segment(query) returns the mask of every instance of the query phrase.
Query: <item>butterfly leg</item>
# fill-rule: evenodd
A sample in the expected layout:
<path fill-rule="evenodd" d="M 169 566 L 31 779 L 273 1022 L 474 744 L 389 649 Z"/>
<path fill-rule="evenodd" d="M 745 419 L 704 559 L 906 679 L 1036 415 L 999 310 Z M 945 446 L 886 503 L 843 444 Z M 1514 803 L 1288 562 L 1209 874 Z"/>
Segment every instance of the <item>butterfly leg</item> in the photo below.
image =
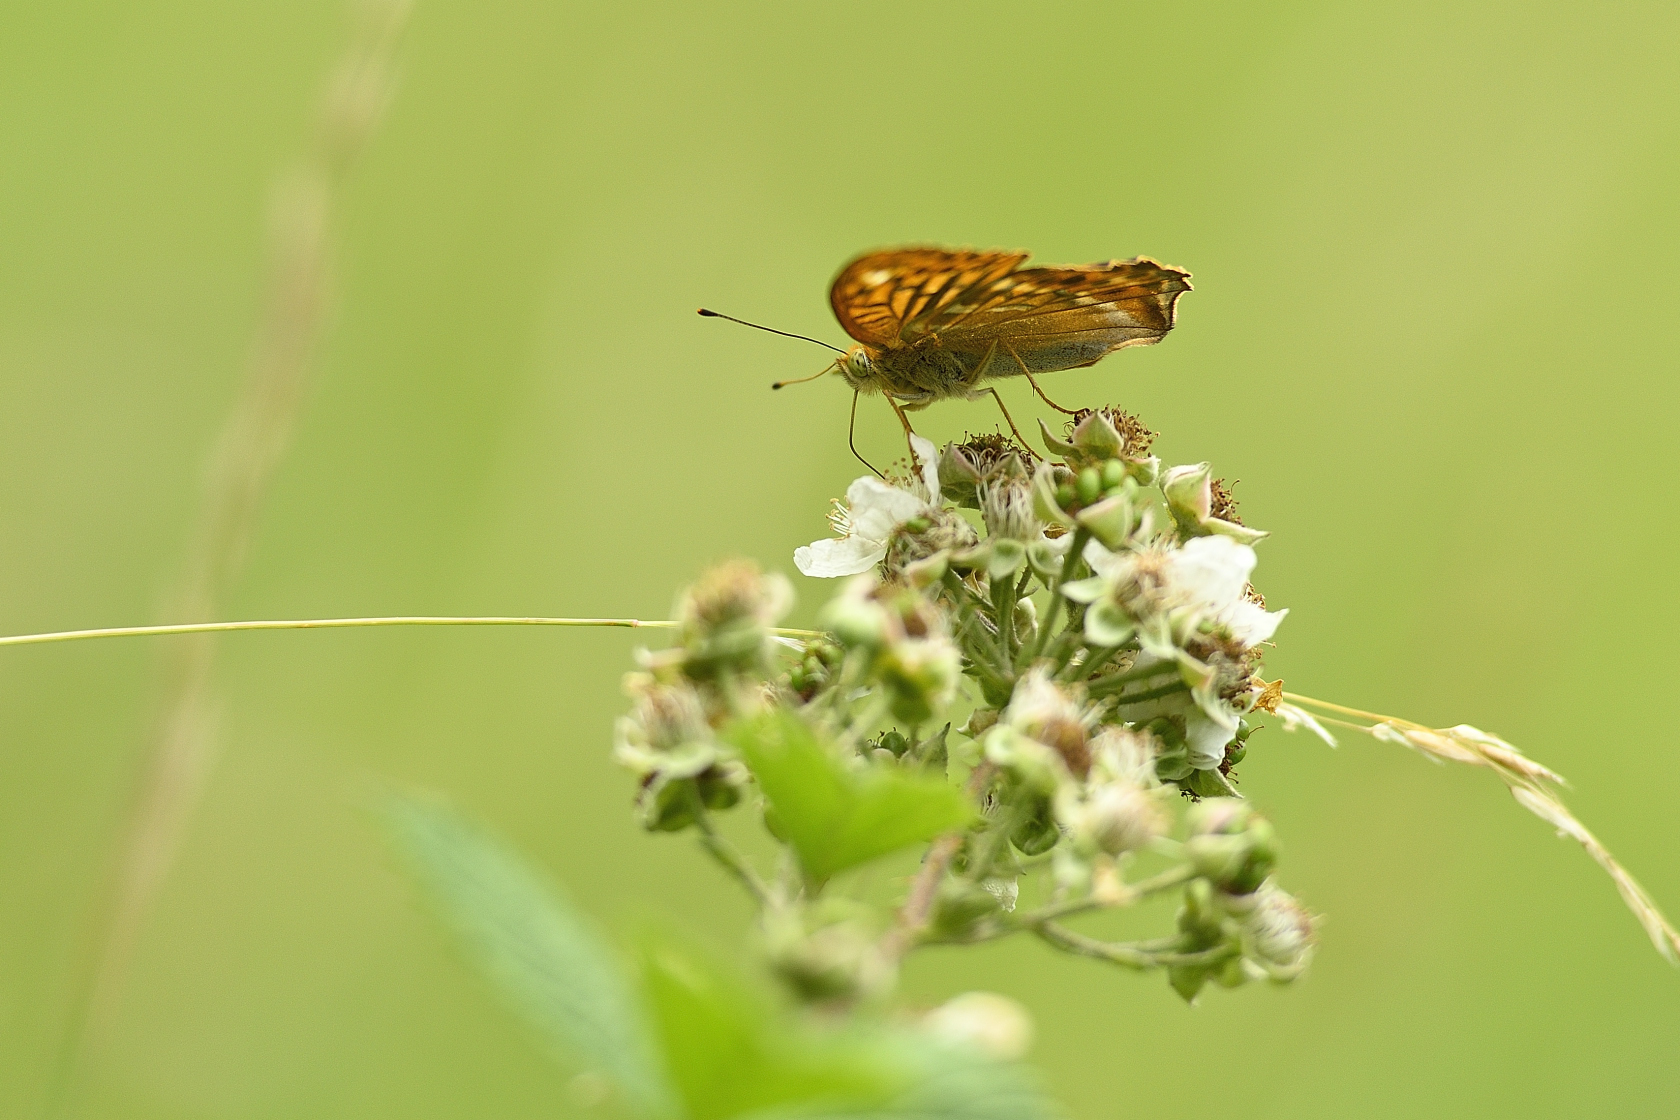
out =
<path fill-rule="evenodd" d="M 1070 416 L 1078 415 L 1077 411 L 1067 409 L 1059 405 L 1048 397 L 1038 385 L 1032 375 L 1028 373 L 1027 378 L 1032 387 L 1039 397 L 1057 411 Z"/>
<path fill-rule="evenodd" d="M 1019 431 L 996 389 L 992 388 L 986 390 L 993 396 L 1020 445 L 1031 455 L 1035 458 L 1041 458 Z"/>
<path fill-rule="evenodd" d="M 893 397 L 890 393 L 883 393 L 884 397 L 893 408 L 903 427 L 910 456 L 909 460 L 913 473 L 916 469 L 916 454 L 911 438 L 915 434 L 904 410 Z"/>
<path fill-rule="evenodd" d="M 1006 348 L 1022 372 L 1026 377 L 1036 394 L 1047 404 L 1057 411 L 1069 415 L 1078 415 L 1074 410 L 1069 410 L 1057 404 L 1048 397 L 1037 383 L 1031 370 L 1021 358 L 1012 345 L 1005 343 Z"/>

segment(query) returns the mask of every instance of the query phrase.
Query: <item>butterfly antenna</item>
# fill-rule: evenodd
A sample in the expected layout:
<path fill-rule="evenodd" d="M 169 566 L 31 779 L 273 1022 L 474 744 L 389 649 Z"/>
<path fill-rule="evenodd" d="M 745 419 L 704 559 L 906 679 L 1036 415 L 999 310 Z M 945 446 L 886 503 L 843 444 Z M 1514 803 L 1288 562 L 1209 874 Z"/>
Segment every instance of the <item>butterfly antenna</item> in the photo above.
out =
<path fill-rule="evenodd" d="M 697 313 L 703 317 L 714 317 L 724 319 L 735 323 L 782 336 L 811 342 L 827 348 L 843 355 L 846 351 L 827 343 L 810 337 L 783 331 L 753 323 L 730 316 L 705 308 L 700 308 Z"/>
<path fill-rule="evenodd" d="M 837 367 L 837 363 L 831 363 L 814 374 L 804 378 L 784 380 L 773 382 L 771 386 L 772 390 L 778 390 L 784 386 L 806 382 L 818 379 Z"/>
<path fill-rule="evenodd" d="M 851 416 L 848 433 L 848 443 L 855 457 L 876 475 L 884 479 L 884 475 L 859 453 L 855 446 L 854 436 L 856 415 L 859 392 L 855 390 L 851 411 Z"/>

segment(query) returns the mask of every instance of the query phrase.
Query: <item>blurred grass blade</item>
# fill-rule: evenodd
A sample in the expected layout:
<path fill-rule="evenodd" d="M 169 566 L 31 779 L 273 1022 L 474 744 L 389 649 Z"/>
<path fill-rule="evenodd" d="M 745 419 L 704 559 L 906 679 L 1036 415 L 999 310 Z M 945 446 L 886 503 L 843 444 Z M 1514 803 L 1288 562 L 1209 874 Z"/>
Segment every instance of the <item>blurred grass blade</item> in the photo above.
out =
<path fill-rule="evenodd" d="M 513 1003 L 564 1055 L 607 1077 L 640 1116 L 667 1116 L 670 1097 L 642 1016 L 617 960 L 584 920 L 524 859 L 448 809 L 409 797 L 393 797 L 385 812 L 397 844 L 477 964 Z"/>
<path fill-rule="evenodd" d="M 778 825 L 796 851 L 806 874 L 815 881 L 913 844 L 923 842 L 968 822 L 974 811 L 962 793 L 939 778 L 877 770 L 855 771 L 822 742 L 804 721 L 786 712 L 734 725 L 725 735 L 741 752 L 774 811 Z"/>

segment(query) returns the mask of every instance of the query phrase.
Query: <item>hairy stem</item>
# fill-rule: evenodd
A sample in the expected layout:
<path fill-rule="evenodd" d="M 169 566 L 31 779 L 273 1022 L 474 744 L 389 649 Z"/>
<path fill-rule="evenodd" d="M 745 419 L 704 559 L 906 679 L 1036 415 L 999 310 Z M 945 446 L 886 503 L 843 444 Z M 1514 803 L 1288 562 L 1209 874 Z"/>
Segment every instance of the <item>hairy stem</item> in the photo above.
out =
<path fill-rule="evenodd" d="M 895 923 L 882 942 L 883 953 L 891 960 L 900 959 L 916 942 L 929 923 L 938 888 L 951 862 L 961 848 L 966 834 L 957 830 L 935 840 L 911 884 L 905 900 L 897 915 Z M 995 764 L 983 760 L 971 774 L 965 788 L 970 797 L 978 797 L 996 773 Z"/>
<path fill-rule="evenodd" d="M 1076 933 L 1052 922 L 1044 922 L 1034 927 L 1034 933 L 1048 943 L 1066 952 L 1102 960 L 1137 970 L 1146 970 L 1177 965 L 1207 965 L 1216 964 L 1239 954 L 1241 950 L 1237 945 L 1227 944 L 1192 952 L 1184 952 L 1148 947 L 1151 943 L 1120 943 L 1106 942 Z"/>

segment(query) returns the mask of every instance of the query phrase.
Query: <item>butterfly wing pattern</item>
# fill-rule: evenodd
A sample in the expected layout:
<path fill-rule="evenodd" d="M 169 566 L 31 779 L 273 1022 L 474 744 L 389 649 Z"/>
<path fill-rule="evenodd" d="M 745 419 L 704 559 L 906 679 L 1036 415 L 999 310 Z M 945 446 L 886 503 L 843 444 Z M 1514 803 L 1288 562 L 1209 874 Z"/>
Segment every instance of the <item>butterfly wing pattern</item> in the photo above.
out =
<path fill-rule="evenodd" d="M 1020 269 L 1028 254 L 915 248 L 870 253 L 844 267 L 831 288 L 831 303 L 841 326 L 868 352 L 877 388 L 915 408 L 949 396 L 976 396 L 987 379 L 1089 366 L 1117 348 L 1156 343 L 1173 327 L 1177 298 L 1190 288 L 1188 272 L 1142 257 L 1077 267 Z"/>

